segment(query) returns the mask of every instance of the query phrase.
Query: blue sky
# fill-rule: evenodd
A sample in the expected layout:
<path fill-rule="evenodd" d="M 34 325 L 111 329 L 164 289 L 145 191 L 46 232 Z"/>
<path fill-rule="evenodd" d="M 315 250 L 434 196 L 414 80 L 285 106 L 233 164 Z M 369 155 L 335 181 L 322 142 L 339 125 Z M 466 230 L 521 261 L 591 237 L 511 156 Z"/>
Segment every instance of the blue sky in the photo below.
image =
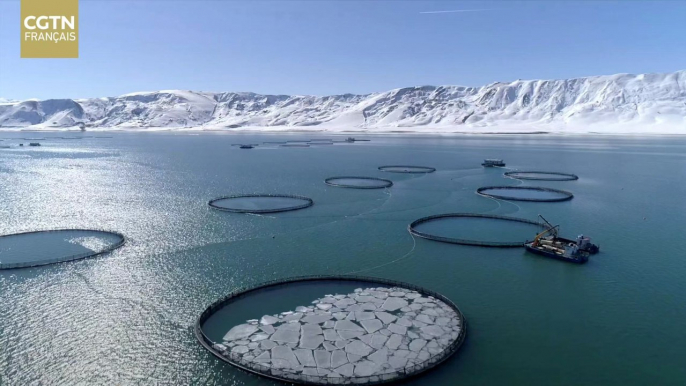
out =
<path fill-rule="evenodd" d="M 530 2 L 336 1 L 271 2 L 267 1 L 192 1 L 140 0 L 80 1 L 80 59 L 19 59 L 20 1 L 0 0 L 0 97 L 16 99 L 37 98 L 77 98 L 121 95 L 128 92 L 167 89 L 186 89 L 208 91 L 248 91 L 277 94 L 312 94 L 365 93 L 423 84 L 453 84 L 473 86 L 517 79 L 563 78 L 616 73 L 669 72 L 686 68 L 686 1 L 651 2 L 547 1 Z M 479 9 L 473 12 L 431 13 L 421 12 Z"/>

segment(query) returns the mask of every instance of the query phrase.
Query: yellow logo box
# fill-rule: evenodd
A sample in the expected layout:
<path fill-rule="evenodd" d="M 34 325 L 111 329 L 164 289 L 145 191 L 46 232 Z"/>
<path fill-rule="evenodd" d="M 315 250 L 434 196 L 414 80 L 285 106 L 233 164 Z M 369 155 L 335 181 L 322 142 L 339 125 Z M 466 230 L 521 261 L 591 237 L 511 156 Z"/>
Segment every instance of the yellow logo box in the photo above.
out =
<path fill-rule="evenodd" d="M 78 58 L 78 0 L 21 0 L 21 58 Z"/>

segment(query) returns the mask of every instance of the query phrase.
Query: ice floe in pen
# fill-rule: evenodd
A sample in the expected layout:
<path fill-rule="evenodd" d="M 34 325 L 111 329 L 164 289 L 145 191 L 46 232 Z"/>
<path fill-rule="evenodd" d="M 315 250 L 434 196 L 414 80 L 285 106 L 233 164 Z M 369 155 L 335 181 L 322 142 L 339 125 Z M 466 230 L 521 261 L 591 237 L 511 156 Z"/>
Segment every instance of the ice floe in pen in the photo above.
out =
<path fill-rule="evenodd" d="M 458 337 L 463 327 L 461 317 L 453 308 L 440 300 L 414 291 L 396 287 L 388 288 L 378 287 L 365 289 L 359 288 L 348 294 L 327 295 L 306 306 L 300 306 L 291 311 L 261 317 L 233 327 L 223 336 L 223 343 L 214 344 L 214 348 L 229 359 L 254 367 L 258 365 L 267 370 L 275 370 L 312 377 L 337 378 L 350 378 L 383 375 L 386 380 L 394 375 L 400 376 L 435 357 L 442 355 Z"/>

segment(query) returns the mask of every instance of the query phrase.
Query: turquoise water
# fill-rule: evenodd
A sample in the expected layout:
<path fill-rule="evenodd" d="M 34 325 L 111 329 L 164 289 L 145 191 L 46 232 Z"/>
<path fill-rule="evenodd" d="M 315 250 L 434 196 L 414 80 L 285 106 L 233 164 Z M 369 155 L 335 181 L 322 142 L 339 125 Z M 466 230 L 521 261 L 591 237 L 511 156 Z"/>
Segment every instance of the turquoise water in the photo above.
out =
<path fill-rule="evenodd" d="M 447 296 L 458 305 L 468 321 L 467 340 L 459 353 L 434 371 L 407 383 L 420 385 L 581 385 L 682 385 L 686 379 L 686 339 L 681 328 L 686 317 L 686 271 L 683 198 L 686 194 L 686 138 L 540 136 L 368 137 L 373 141 L 298 148 L 235 149 L 231 144 L 310 139 L 315 135 L 248 135 L 144 133 L 106 133 L 113 138 L 55 139 L 83 134 L 40 133 L 42 147 L 17 149 L 18 138 L 37 135 L 3 132 L 0 136 L 13 149 L 0 149 L 0 234 L 35 229 L 78 227 L 118 230 L 127 236 L 127 245 L 107 256 L 44 267 L 0 272 L 0 384 L 131 384 L 274 385 L 270 381 L 245 374 L 217 360 L 197 343 L 191 331 L 196 318 L 210 303 L 241 286 L 296 275 L 354 273 L 396 279 L 429 288 Z M 539 213 L 560 226 L 562 236 L 590 235 L 602 250 L 583 266 L 530 255 L 521 249 L 489 249 L 414 239 L 407 231 L 407 225 L 417 218 L 445 212 L 479 212 L 535 219 Z M 305 210 L 267 215 L 244 215 L 211 210 L 206 202 L 218 196 L 256 192 L 298 194 L 313 198 L 315 205 Z M 575 199 L 557 203 L 507 202 L 475 195 L 478 186 L 547 186 L 572 191 Z M 483 158 L 502 157 L 513 170 L 557 170 L 579 174 L 580 180 L 571 182 L 519 181 L 502 177 L 507 168 L 481 168 Z M 324 179 L 338 175 L 366 175 L 392 179 L 394 187 L 375 190 L 341 189 L 325 185 Z M 437 167 L 433 174 L 384 174 L 377 166 L 407 163 Z M 267 310 L 282 311 L 281 294 L 264 298 L 258 309 L 242 308 L 241 321 Z"/>

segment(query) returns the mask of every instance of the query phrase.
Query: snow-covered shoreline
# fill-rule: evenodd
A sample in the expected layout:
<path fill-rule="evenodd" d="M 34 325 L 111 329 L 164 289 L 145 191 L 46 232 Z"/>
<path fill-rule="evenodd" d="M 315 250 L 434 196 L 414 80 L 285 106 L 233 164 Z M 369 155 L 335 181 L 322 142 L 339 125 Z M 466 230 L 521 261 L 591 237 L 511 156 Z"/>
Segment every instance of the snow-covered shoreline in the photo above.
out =
<path fill-rule="evenodd" d="M 325 96 L 290 95 L 267 95 L 245 92 L 223 92 L 219 93 L 178 90 L 133 93 L 115 97 L 83 99 L 59 99 L 14 101 L 4 100 L 0 105 L 0 129 L 20 128 L 42 130 L 76 129 L 81 126 L 90 131 L 103 130 L 215 130 L 245 132 L 308 132 L 384 134 L 447 134 L 528 133 L 537 132 L 558 133 L 649 134 L 686 134 L 686 70 L 663 74 L 622 74 L 561 80 L 519 80 L 507 83 L 499 82 L 480 87 L 446 86 L 416 86 L 363 95 L 348 94 Z"/>
<path fill-rule="evenodd" d="M 485 128 L 481 127 L 469 129 L 464 127 L 446 128 L 439 130 L 433 130 L 429 128 L 423 128 L 419 130 L 411 130 L 407 128 L 388 128 L 371 130 L 357 129 L 342 129 L 332 130 L 325 128 L 267 127 L 218 128 L 214 127 L 93 127 L 83 131 L 76 127 L 59 128 L 53 127 L 41 128 L 31 127 L 0 127 L 0 132 L 10 133 L 15 132 L 41 132 L 45 133 L 56 132 L 81 132 L 88 133 L 99 132 L 118 133 L 199 133 L 237 135 L 256 134 L 272 135 L 285 134 L 291 135 L 304 134 L 324 134 L 344 137 L 349 136 L 471 136 L 487 135 L 492 136 L 530 135 L 571 136 L 681 136 L 686 135 L 686 127 L 671 127 L 654 129 L 648 126 L 622 126 L 587 129 L 579 128 L 567 128 L 566 130 L 555 127 L 515 128 L 510 129 L 493 126 Z"/>

